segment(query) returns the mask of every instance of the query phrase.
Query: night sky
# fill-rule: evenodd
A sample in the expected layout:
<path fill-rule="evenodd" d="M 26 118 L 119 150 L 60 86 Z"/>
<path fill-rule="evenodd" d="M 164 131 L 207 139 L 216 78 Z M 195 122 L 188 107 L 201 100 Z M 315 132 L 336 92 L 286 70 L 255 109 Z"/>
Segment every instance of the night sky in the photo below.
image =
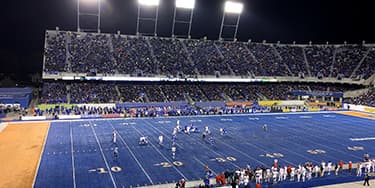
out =
<path fill-rule="evenodd" d="M 363 39 L 368 43 L 375 43 L 375 13 L 370 1 L 306 0 L 241 0 L 244 4 L 244 10 L 241 16 L 237 39 L 241 41 L 250 40 L 260 42 L 264 40 L 271 42 L 291 43 L 294 41 L 305 44 L 312 40 L 314 44 L 327 42 L 334 43 L 342 43 L 346 41 L 350 43 L 361 43 Z M 13 1 L 4 1 L 0 12 L 1 20 L 0 48 L 1 78 L 5 75 L 17 80 L 29 80 L 28 74 L 41 73 L 42 69 L 44 38 L 45 30 L 53 29 L 57 26 L 62 30 L 68 30 L 77 31 L 76 14 L 76 0 L 37 0 L 27 1 L 15 0 Z M 136 34 L 137 0 L 102 0 L 102 20 L 101 32 L 106 33 L 115 33 L 118 29 L 124 34 Z M 192 30 L 192 38 L 201 38 L 206 35 L 208 39 L 218 39 L 224 0 L 196 0 Z M 171 36 L 174 0 L 160 0 L 158 31 L 158 36 Z M 178 26 L 177 31 L 183 26 Z"/>

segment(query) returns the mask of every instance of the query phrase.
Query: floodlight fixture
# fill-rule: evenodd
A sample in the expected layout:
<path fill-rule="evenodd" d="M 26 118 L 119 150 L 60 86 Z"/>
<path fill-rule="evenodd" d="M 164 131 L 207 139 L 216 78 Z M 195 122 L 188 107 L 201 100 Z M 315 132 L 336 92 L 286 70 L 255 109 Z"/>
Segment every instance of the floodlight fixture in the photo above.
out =
<path fill-rule="evenodd" d="M 160 0 L 138 0 L 138 2 L 140 5 L 151 6 L 158 6 L 160 2 Z"/>
<path fill-rule="evenodd" d="M 234 28 L 235 29 L 233 37 L 233 40 L 236 41 L 236 38 L 241 14 L 243 10 L 243 3 L 231 1 L 226 1 L 224 7 L 223 15 L 222 20 L 219 36 L 219 40 L 222 40 L 223 38 L 222 36 L 223 32 L 223 28 L 226 27 Z M 226 14 L 235 15 L 237 16 L 236 21 L 236 23 L 226 24 L 225 21 Z"/>
<path fill-rule="evenodd" d="M 243 9 L 243 3 L 236 2 L 230 1 L 226 1 L 225 3 L 225 7 L 224 11 L 227 13 L 241 14 Z"/>
<path fill-rule="evenodd" d="M 142 32 L 140 32 L 140 26 L 141 22 L 145 24 L 149 24 L 151 21 L 153 24 L 154 29 L 153 34 L 155 36 L 157 36 L 157 30 L 158 16 L 159 6 L 160 0 L 138 0 L 138 7 L 137 24 L 136 33 L 137 35 L 142 34 L 148 35 L 152 33 Z M 142 6 L 153 8 L 155 8 L 155 15 L 151 16 L 153 17 L 147 16 L 148 17 L 143 17 L 141 12 L 146 11 L 150 11 L 149 9 L 141 11 L 141 7 L 144 7 Z"/>
<path fill-rule="evenodd" d="M 195 5 L 195 0 L 176 0 L 176 7 L 178 8 L 193 9 L 194 9 Z"/>
<path fill-rule="evenodd" d="M 90 4 L 99 3 L 97 2 L 101 0 L 80 0 L 84 3 L 86 4 Z"/>
<path fill-rule="evenodd" d="M 96 29 L 95 30 L 99 33 L 100 33 L 101 21 L 101 1 L 103 0 L 77 0 L 77 30 L 78 32 L 83 31 L 91 31 L 95 29 L 91 28 L 87 28 L 87 25 L 86 28 L 82 28 L 82 25 L 86 23 L 82 23 L 81 17 L 83 16 L 88 17 L 86 16 L 92 17 L 96 17 L 97 21 Z M 81 10 L 80 5 L 82 3 L 88 5 L 93 5 L 95 4 L 97 8 L 96 7 L 96 11 L 90 10 Z"/>
<path fill-rule="evenodd" d="M 191 29 L 193 17 L 194 14 L 195 0 L 175 0 L 176 5 L 174 9 L 173 23 L 172 26 L 172 37 L 175 37 L 175 27 L 176 23 L 181 24 L 179 25 L 184 24 L 188 25 L 187 37 L 190 38 Z M 186 17 L 177 16 L 177 12 L 184 12 L 184 14 L 186 14 L 188 10 L 190 16 Z M 182 34 L 184 35 L 180 35 L 180 36 L 184 36 L 187 34 Z"/>

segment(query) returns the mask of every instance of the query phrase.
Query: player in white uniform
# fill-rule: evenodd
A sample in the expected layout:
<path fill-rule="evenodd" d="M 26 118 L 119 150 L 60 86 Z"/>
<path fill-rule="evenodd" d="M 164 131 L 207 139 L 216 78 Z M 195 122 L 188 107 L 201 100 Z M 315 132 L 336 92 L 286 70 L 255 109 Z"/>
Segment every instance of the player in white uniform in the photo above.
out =
<path fill-rule="evenodd" d="M 158 140 L 159 138 L 159 145 L 162 146 L 163 144 L 163 135 L 159 135 Z"/>
<path fill-rule="evenodd" d="M 271 168 L 272 170 L 272 175 L 273 183 L 276 183 L 278 179 L 279 171 L 278 173 L 278 168 L 273 167 Z"/>
<path fill-rule="evenodd" d="M 300 164 L 297 170 L 296 169 L 297 173 L 297 182 L 300 182 L 302 174 L 302 168 Z"/>
<path fill-rule="evenodd" d="M 284 173 L 284 169 L 282 166 L 279 170 L 279 176 L 278 181 L 280 181 L 278 182 L 283 181 Z"/>
<path fill-rule="evenodd" d="M 205 126 L 205 132 L 208 134 L 210 134 L 210 131 L 208 126 Z"/>
<path fill-rule="evenodd" d="M 177 125 L 176 126 L 177 132 L 181 132 L 181 129 L 180 122 L 181 121 L 177 120 Z"/>
<path fill-rule="evenodd" d="M 263 130 L 266 131 L 268 130 L 268 128 L 267 124 L 264 124 L 263 126 Z"/>
<path fill-rule="evenodd" d="M 306 174 L 306 169 L 303 165 L 302 167 L 302 181 L 305 182 Z"/>
<path fill-rule="evenodd" d="M 314 169 L 315 177 L 318 177 L 320 172 L 319 173 L 320 170 L 318 165 L 315 165 Z"/>
<path fill-rule="evenodd" d="M 148 144 L 148 138 L 146 136 L 142 136 L 141 138 L 140 136 L 139 143 L 140 145 L 144 145 Z"/>
<path fill-rule="evenodd" d="M 114 149 L 114 159 L 117 160 L 118 158 L 118 149 L 117 145 Z"/>
<path fill-rule="evenodd" d="M 187 134 L 191 134 L 190 133 L 191 126 L 187 125 L 186 127 L 185 125 L 185 130 L 183 131 Z"/>
<path fill-rule="evenodd" d="M 268 167 L 266 170 L 266 180 L 265 178 L 266 182 L 270 182 L 272 176 L 271 171 Z"/>
<path fill-rule="evenodd" d="M 313 164 L 307 166 L 307 179 L 310 180 L 311 180 L 312 176 L 312 165 Z"/>
<path fill-rule="evenodd" d="M 361 176 L 362 174 L 362 170 L 363 166 L 362 163 L 358 163 L 360 164 L 356 166 L 358 166 L 357 171 L 357 176 Z"/>
<path fill-rule="evenodd" d="M 287 177 L 287 166 L 284 166 L 284 172 L 283 177 L 283 181 L 285 181 Z"/>
<path fill-rule="evenodd" d="M 172 152 L 172 158 L 175 159 L 176 150 L 176 146 L 172 146 L 171 150 Z"/>
<path fill-rule="evenodd" d="M 113 142 L 116 146 L 117 142 L 116 144 L 117 138 L 117 134 L 115 130 L 113 132 Z"/>
<path fill-rule="evenodd" d="M 294 181 L 296 171 L 295 167 L 292 167 L 291 170 L 290 177 L 290 181 Z"/>
<path fill-rule="evenodd" d="M 332 168 L 332 162 L 330 161 L 329 160 L 327 165 L 328 171 L 328 175 L 330 175 Z"/>
<path fill-rule="evenodd" d="M 227 134 L 227 132 L 225 128 L 220 128 L 220 134 L 223 136 Z"/>
<path fill-rule="evenodd" d="M 323 177 L 325 172 L 325 168 L 326 164 L 325 161 L 322 161 L 321 164 L 321 177 Z"/>
<path fill-rule="evenodd" d="M 173 129 L 172 136 L 176 135 L 177 133 L 177 128 L 175 126 Z"/>
<path fill-rule="evenodd" d="M 262 180 L 262 170 L 263 169 L 259 168 L 255 171 L 256 177 L 256 184 L 260 184 Z"/>

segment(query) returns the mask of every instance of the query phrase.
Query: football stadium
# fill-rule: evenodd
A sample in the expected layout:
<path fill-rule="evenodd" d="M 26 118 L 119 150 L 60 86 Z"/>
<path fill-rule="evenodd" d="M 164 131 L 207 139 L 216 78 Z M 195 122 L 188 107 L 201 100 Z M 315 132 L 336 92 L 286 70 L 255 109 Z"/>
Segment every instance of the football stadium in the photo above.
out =
<path fill-rule="evenodd" d="M 110 32 L 105 29 L 116 23 L 108 18 L 109 12 L 123 9 L 108 5 L 112 2 L 105 0 L 74 0 L 76 29 L 66 25 L 55 27 L 43 26 L 42 42 L 39 76 L 33 75 L 31 84 L 15 84 L 7 74 L 0 81 L 0 163 L 3 171 L 0 177 L 0 187 L 68 188 L 97 187 L 132 188 L 237 187 L 241 188 L 256 187 L 352 187 L 375 186 L 375 43 L 333 43 L 327 42 L 316 44 L 310 41 L 305 43 L 258 40 L 249 39 L 250 35 L 240 29 L 247 24 L 246 12 L 253 1 L 238 1 L 232 0 L 212 2 L 201 0 L 135 0 L 126 10 L 136 18 L 132 25 L 135 32 L 123 33 L 119 30 Z M 220 7 L 215 28 L 216 38 L 204 36 L 196 37 L 195 31 L 202 30 L 204 23 L 196 25 L 197 20 L 202 19 L 199 4 Z M 168 30 L 169 35 L 159 34 L 159 30 Z M 165 23 L 166 16 L 170 21 L 169 25 Z M 49 12 L 47 17 L 58 14 Z"/>

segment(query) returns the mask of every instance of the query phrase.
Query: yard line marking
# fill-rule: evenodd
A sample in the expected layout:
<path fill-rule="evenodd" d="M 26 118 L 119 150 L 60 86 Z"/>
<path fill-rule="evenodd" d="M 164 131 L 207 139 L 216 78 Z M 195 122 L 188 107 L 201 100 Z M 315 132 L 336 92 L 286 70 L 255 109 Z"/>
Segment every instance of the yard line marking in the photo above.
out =
<path fill-rule="evenodd" d="M 32 187 L 35 187 L 36 178 L 38 173 L 39 173 L 39 169 L 42 157 L 44 153 L 46 143 L 48 138 L 49 132 L 50 126 L 51 128 L 51 122 L 50 125 L 48 127 L 47 133 L 44 139 L 42 150 L 41 155 L 40 153 L 39 161 L 38 165 L 36 169 L 36 173 L 35 173 L 32 185 Z"/>
<path fill-rule="evenodd" d="M 121 135 L 114 127 L 110 121 L 111 128 L 112 127 L 118 134 L 120 139 L 125 145 L 128 150 L 138 165 L 146 176 L 152 185 L 153 184 L 154 184 L 151 178 L 147 172 L 145 170 L 138 160 L 134 153 L 133 152 L 125 141 Z"/>
<path fill-rule="evenodd" d="M 350 138 L 351 141 L 362 141 L 375 140 L 375 137 L 367 137 L 363 138 Z"/>
<path fill-rule="evenodd" d="M 172 164 L 172 162 L 166 157 L 165 156 L 165 155 L 161 153 L 159 149 L 154 146 L 155 145 L 151 143 L 153 142 L 149 142 L 150 145 L 164 158 L 167 162 Z M 186 180 L 188 180 L 184 174 L 173 165 L 172 167 Z M 133 126 L 132 128 L 136 130 L 140 135 L 143 135 L 140 131 Z"/>
<path fill-rule="evenodd" d="M 73 187 L 76 188 L 75 170 L 74 156 L 74 152 L 73 139 L 72 132 L 71 121 L 69 124 L 70 131 L 70 135 L 71 149 L 71 153 L 72 165 L 72 169 L 73 183 Z"/>
<path fill-rule="evenodd" d="M 100 143 L 94 128 L 92 127 L 94 126 L 90 126 L 93 132 L 97 143 L 101 152 L 101 154 L 103 158 L 108 171 L 111 178 L 112 182 L 114 186 L 114 188 L 117 188 L 117 186 L 112 174 L 105 156 L 103 152 L 103 150 Z"/>

